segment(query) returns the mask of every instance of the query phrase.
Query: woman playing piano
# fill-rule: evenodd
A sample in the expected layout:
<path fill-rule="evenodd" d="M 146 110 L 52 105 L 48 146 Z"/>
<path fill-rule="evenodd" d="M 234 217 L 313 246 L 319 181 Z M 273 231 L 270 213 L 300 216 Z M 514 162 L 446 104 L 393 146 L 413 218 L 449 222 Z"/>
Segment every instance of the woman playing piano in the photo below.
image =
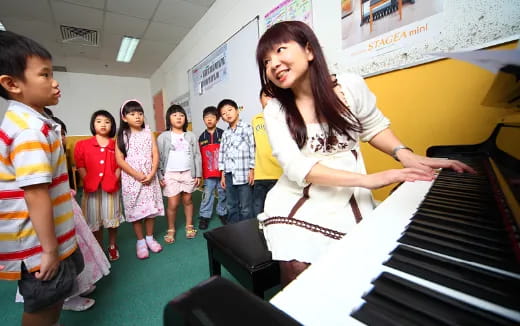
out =
<path fill-rule="evenodd" d="M 398 140 L 389 128 L 389 120 L 377 109 L 375 98 L 361 77 L 349 74 L 336 77 L 340 88 L 332 83 L 321 47 L 314 33 L 304 22 L 288 21 L 279 23 L 269 28 L 261 38 L 257 47 L 257 58 L 262 86 L 273 98 L 264 110 L 265 121 L 273 153 L 283 168 L 283 175 L 267 196 L 263 213 L 258 215 L 273 259 L 280 261 L 282 285 L 286 285 L 327 250 L 328 246 L 345 235 L 357 223 L 374 208 L 370 190 L 396 182 L 434 179 L 434 168 L 450 168 L 460 172 L 473 170 L 461 162 L 450 160 L 435 160 L 415 154 Z M 399 160 L 404 168 L 367 174 L 359 147 L 359 141 L 364 141 Z"/>

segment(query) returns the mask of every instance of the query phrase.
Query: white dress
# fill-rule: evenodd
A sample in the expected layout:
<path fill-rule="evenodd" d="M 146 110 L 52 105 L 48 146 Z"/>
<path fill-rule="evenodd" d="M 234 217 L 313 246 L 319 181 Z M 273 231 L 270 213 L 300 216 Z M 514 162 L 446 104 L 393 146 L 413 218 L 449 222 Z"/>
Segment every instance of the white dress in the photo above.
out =
<path fill-rule="evenodd" d="M 324 130 L 325 125 L 315 124 L 307 124 L 307 141 L 301 151 L 293 140 L 287 127 L 285 115 L 276 99 L 271 100 L 264 110 L 265 122 L 273 152 L 283 169 L 283 175 L 267 195 L 263 214 L 258 215 L 270 251 L 274 260 L 289 261 L 293 259 L 304 262 L 313 263 L 327 250 L 328 246 L 340 239 L 356 225 L 356 220 L 366 216 L 374 207 L 371 193 L 368 189 L 356 187 L 336 187 L 307 184 L 305 178 L 312 166 L 318 162 L 332 168 L 366 174 L 365 166 L 359 148 L 359 141 L 369 141 L 373 136 L 389 127 L 389 122 L 375 106 L 375 97 L 369 90 L 361 77 L 351 74 L 337 77 L 350 110 L 360 120 L 364 132 L 358 133 L 351 132 L 350 139 L 346 136 L 335 136 L 328 139 Z"/>

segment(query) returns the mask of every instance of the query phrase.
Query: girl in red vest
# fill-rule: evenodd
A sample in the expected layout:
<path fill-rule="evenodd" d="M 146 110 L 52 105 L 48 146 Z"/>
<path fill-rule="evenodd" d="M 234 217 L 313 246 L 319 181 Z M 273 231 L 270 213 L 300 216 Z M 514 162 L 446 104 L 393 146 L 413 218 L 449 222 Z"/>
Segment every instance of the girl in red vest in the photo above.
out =
<path fill-rule="evenodd" d="M 107 228 L 109 232 L 109 241 L 108 258 L 113 261 L 119 259 L 119 251 L 116 243 L 117 229 L 124 218 L 122 214 L 120 195 L 120 169 L 116 162 L 115 153 L 115 142 L 113 138 L 116 132 L 116 125 L 114 117 L 106 110 L 98 110 L 91 116 L 90 129 L 94 136 L 86 140 L 82 140 L 76 144 L 74 152 L 75 161 L 84 185 L 82 201 L 82 209 L 88 224 L 102 248 L 103 236 L 102 228 Z"/>

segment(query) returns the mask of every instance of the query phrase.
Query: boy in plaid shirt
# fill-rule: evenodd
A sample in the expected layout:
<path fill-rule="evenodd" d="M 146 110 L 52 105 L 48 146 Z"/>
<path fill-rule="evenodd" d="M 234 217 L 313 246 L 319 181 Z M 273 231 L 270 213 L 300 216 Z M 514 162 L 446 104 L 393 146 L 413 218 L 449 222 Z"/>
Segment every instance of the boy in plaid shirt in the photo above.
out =
<path fill-rule="evenodd" d="M 223 120 L 229 124 L 228 129 L 224 131 L 219 152 L 219 170 L 222 171 L 221 184 L 226 191 L 226 195 L 228 214 L 228 223 L 235 223 L 247 219 L 254 218 L 253 211 L 252 188 L 254 181 L 255 153 L 255 146 L 252 128 L 250 124 L 239 119 L 239 112 L 237 104 L 233 100 L 225 99 L 218 104 L 217 108 Z"/>

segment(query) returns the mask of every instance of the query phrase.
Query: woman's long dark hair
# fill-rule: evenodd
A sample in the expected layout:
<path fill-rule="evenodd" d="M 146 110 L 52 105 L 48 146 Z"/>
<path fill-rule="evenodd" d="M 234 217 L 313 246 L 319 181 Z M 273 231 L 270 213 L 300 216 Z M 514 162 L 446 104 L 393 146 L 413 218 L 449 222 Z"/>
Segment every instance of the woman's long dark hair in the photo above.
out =
<path fill-rule="evenodd" d="M 123 154 L 125 158 L 127 155 L 127 150 L 129 145 L 130 127 L 128 123 L 123 120 L 123 117 L 130 113 L 135 112 L 142 112 L 144 115 L 144 111 L 140 103 L 136 101 L 127 101 L 121 109 L 120 120 L 120 126 L 117 133 L 117 144 L 119 149 Z M 145 129 L 145 124 L 143 122 L 142 129 Z M 126 139 L 126 145 L 125 142 L 125 137 Z"/>
<path fill-rule="evenodd" d="M 170 118 L 171 115 L 178 112 L 183 114 L 185 116 L 185 120 L 184 124 L 182 128 L 185 133 L 187 130 L 188 125 L 188 121 L 186 112 L 182 107 L 182 106 L 176 104 L 172 104 L 168 109 L 165 116 L 166 128 L 167 131 L 172 129 L 172 126 Z"/>
<path fill-rule="evenodd" d="M 308 47 L 315 57 L 309 63 L 309 76 L 318 122 L 328 124 L 328 138 L 336 134 L 346 135 L 351 140 L 350 132 L 362 132 L 361 122 L 351 113 L 349 109 L 338 97 L 334 91 L 329 71 L 319 42 L 311 28 L 305 23 L 297 21 L 286 21 L 275 24 L 266 31 L 260 39 L 257 48 L 256 57 L 258 65 L 262 88 L 274 97 L 279 100 L 286 115 L 286 120 L 292 136 L 301 149 L 305 144 L 307 137 L 307 130 L 302 116 L 296 106 L 294 94 L 291 89 L 283 89 L 278 87 L 267 78 L 264 60 L 267 54 L 274 50 L 277 45 L 295 40 L 302 48 Z"/>

